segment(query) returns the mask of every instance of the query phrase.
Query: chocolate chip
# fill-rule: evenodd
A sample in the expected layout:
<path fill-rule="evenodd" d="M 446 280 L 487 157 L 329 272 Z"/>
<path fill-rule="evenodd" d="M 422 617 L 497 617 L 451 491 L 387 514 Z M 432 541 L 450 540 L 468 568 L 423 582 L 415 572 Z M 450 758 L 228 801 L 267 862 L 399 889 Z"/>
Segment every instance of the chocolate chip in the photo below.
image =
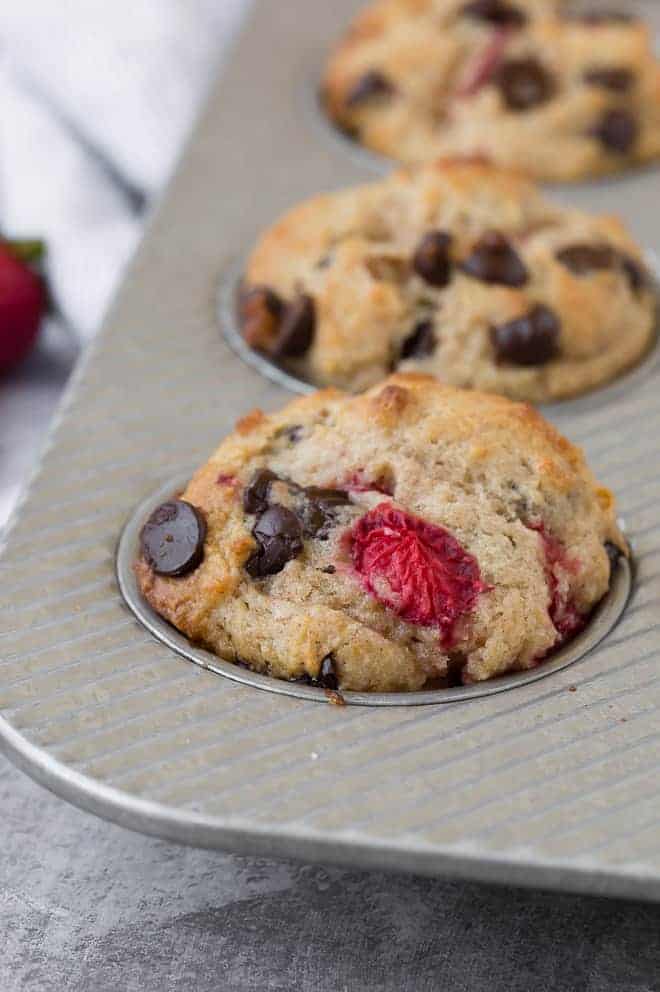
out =
<path fill-rule="evenodd" d="M 306 673 L 293 680 L 310 686 L 321 688 L 335 692 L 339 687 L 339 682 L 335 667 L 335 661 L 334 656 L 330 653 L 322 659 L 317 677 L 313 677 Z"/>
<path fill-rule="evenodd" d="M 180 577 L 197 568 L 203 559 L 206 530 L 205 518 L 199 509 L 184 500 L 173 500 L 163 504 L 152 513 L 142 529 L 140 537 L 142 554 L 147 562 L 157 574 L 170 577 Z"/>
<path fill-rule="evenodd" d="M 528 279 L 528 273 L 526 268 L 518 255 L 506 238 L 498 232 L 487 232 L 475 246 L 471 254 L 463 263 L 461 267 L 466 274 L 487 283 L 519 287 L 525 284 Z"/>
<path fill-rule="evenodd" d="M 456 653 L 449 656 L 447 664 L 446 688 L 455 688 L 462 687 L 464 683 L 463 679 L 463 675 L 467 662 L 465 655 L 461 653 Z"/>
<path fill-rule="evenodd" d="M 301 440 L 304 435 L 304 427 L 301 425 L 293 425 L 285 430 L 284 434 L 292 444 L 297 444 Z"/>
<path fill-rule="evenodd" d="M 444 288 L 448 283 L 450 278 L 451 264 L 449 252 L 452 240 L 450 235 L 443 231 L 438 230 L 427 233 L 422 239 L 415 251 L 412 264 L 415 272 L 427 283 L 437 288 Z"/>
<path fill-rule="evenodd" d="M 336 523 L 336 516 L 338 508 L 351 504 L 350 496 L 346 491 L 309 486 L 303 490 L 303 500 L 299 511 L 302 519 L 305 536 L 325 540 L 329 536 L 329 532 Z"/>
<path fill-rule="evenodd" d="M 302 526 L 297 516 L 287 508 L 276 504 L 268 509 L 259 516 L 252 531 L 257 543 L 257 549 L 247 561 L 245 565 L 246 571 L 255 579 L 279 573 L 289 561 L 296 558 L 301 552 L 303 548 Z"/>
<path fill-rule="evenodd" d="M 401 359 L 427 357 L 433 353 L 437 345 L 437 340 L 433 328 L 433 322 L 429 320 L 425 320 L 417 323 L 411 333 L 404 341 L 401 348 Z"/>
<path fill-rule="evenodd" d="M 322 568 L 320 572 L 331 575 L 336 573 L 336 567 L 332 565 L 329 565 Z"/>
<path fill-rule="evenodd" d="M 388 99 L 395 91 L 394 87 L 388 78 L 381 72 L 377 70 L 370 70 L 360 77 L 350 90 L 346 98 L 346 105 L 352 107 L 376 100 Z"/>
<path fill-rule="evenodd" d="M 611 542 L 605 542 L 604 548 L 607 554 L 610 564 L 610 573 L 613 574 L 622 555 L 621 549 Z"/>
<path fill-rule="evenodd" d="M 279 332 L 273 351 L 274 357 L 299 357 L 305 354 L 311 346 L 315 330 L 315 307 L 313 299 L 307 295 L 301 295 L 287 307 L 281 320 Z"/>
<path fill-rule="evenodd" d="M 546 363 L 557 355 L 560 331 L 560 325 L 556 316 L 548 307 L 538 304 L 528 314 L 502 325 L 491 328 L 491 340 L 499 360 L 523 366 L 538 366 Z"/>
<path fill-rule="evenodd" d="M 245 512 L 249 514 L 263 513 L 269 505 L 269 496 L 271 483 L 278 480 L 279 477 L 273 472 L 267 469 L 258 469 L 245 489 L 243 496 L 243 507 Z"/>
<path fill-rule="evenodd" d="M 576 243 L 559 250 L 556 254 L 556 258 L 575 275 L 582 276 L 592 271 L 612 269 L 617 263 L 617 254 L 611 246 L 604 244 Z"/>
<path fill-rule="evenodd" d="M 464 16 L 502 26 L 519 26 L 525 23 L 526 18 L 521 10 L 507 3 L 503 0 L 472 0 L 461 9 L 460 13 Z"/>
<path fill-rule="evenodd" d="M 647 283 L 647 276 L 645 271 L 638 261 L 630 256 L 622 254 L 609 245 L 581 243 L 568 246 L 558 251 L 556 257 L 563 264 L 575 275 L 582 276 L 594 271 L 612 269 L 620 266 L 626 277 L 633 292 L 638 293 Z"/>
<path fill-rule="evenodd" d="M 623 93 L 627 92 L 632 87 L 635 77 L 633 71 L 627 68 L 607 67 L 590 69 L 585 72 L 583 77 L 586 83 L 600 87 L 614 92 Z"/>
<path fill-rule="evenodd" d="M 319 686 L 325 689 L 336 690 L 339 688 L 339 682 L 335 668 L 335 660 L 332 654 L 328 654 L 322 660 L 318 675 L 315 681 Z"/>
<path fill-rule="evenodd" d="M 281 318 L 285 308 L 282 300 L 273 290 L 266 286 L 255 286 L 240 293 L 238 305 L 241 330 L 244 338 L 252 347 L 268 350 L 277 334 Z"/>
<path fill-rule="evenodd" d="M 527 57 L 505 61 L 497 71 L 495 80 L 504 101 L 508 108 L 517 112 L 524 111 L 542 104 L 551 98 L 556 88 L 552 77 L 542 64 L 532 57 Z"/>
<path fill-rule="evenodd" d="M 638 293 L 648 285 L 648 277 L 646 271 L 638 261 L 628 256 L 622 256 L 622 266 L 628 280 L 630 287 L 633 292 Z"/>
<path fill-rule="evenodd" d="M 630 111 L 620 108 L 614 108 L 604 112 L 591 134 L 608 150 L 618 154 L 624 155 L 631 151 L 637 141 L 639 133 L 639 125 L 637 119 Z"/>

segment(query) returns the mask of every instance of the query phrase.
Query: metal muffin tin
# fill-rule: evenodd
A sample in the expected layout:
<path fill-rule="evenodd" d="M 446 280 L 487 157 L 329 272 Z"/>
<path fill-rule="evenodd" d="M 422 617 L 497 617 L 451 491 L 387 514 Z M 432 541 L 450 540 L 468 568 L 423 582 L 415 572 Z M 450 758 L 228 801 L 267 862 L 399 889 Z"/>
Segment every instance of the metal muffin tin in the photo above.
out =
<path fill-rule="evenodd" d="M 660 900 L 660 435 L 660 375 L 655 360 L 634 380 L 549 409 L 550 418 L 585 450 L 596 474 L 616 492 L 634 552 L 635 572 L 632 596 L 618 624 L 581 661 L 542 680 L 448 706 L 332 706 L 266 691 L 188 663 L 137 621 L 124 602 L 115 571 L 117 542 L 136 505 L 204 460 L 237 418 L 251 407 L 278 408 L 290 394 L 239 359 L 219 333 L 216 312 L 217 284 L 231 275 L 261 228 L 302 198 L 374 176 L 340 141 L 326 141 L 301 110 L 300 80 L 308 77 L 311 56 L 325 50 L 360 5 L 358 0 L 310 6 L 307 0 L 260 0 L 133 263 L 101 335 L 78 370 L 34 480 L 7 533 L 0 568 L 0 737 L 6 753 L 37 780 L 81 807 L 132 828 L 187 843 L 261 854 Z M 660 172 L 653 169 L 558 191 L 560 199 L 590 209 L 619 211 L 649 252 L 660 249 L 656 212 Z M 660 26 L 660 10 L 650 3 L 646 11 Z M 121 547 L 130 549 L 130 528 Z"/>
<path fill-rule="evenodd" d="M 117 552 L 117 576 L 120 589 L 127 604 L 140 622 L 160 640 L 184 657 L 205 669 L 247 685 L 284 695 L 327 703 L 328 695 L 324 690 L 294 682 L 288 682 L 255 673 L 241 666 L 221 659 L 210 652 L 193 644 L 153 610 L 140 594 L 134 571 L 134 564 L 139 554 L 139 534 L 146 520 L 157 507 L 185 487 L 189 476 L 179 476 L 157 490 L 138 506 L 123 530 Z M 522 686 L 559 671 L 579 660 L 600 643 L 614 627 L 621 616 L 631 593 L 632 567 L 626 558 L 620 558 L 614 571 L 609 593 L 596 609 L 586 629 L 549 660 L 533 669 L 470 686 L 412 692 L 370 693 L 342 692 L 341 699 L 347 704 L 371 706 L 415 705 L 456 702 L 474 699 Z"/>

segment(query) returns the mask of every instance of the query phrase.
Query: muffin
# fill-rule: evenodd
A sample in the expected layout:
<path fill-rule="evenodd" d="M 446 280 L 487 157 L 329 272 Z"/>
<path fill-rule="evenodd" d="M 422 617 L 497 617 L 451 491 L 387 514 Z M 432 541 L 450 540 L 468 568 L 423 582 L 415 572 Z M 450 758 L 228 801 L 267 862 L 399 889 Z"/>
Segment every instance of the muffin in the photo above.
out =
<path fill-rule="evenodd" d="M 627 549 L 616 522 L 613 496 L 595 480 L 582 455 L 533 409 L 494 395 L 454 389 L 420 374 L 399 374 L 358 397 L 330 389 L 297 399 L 270 416 L 255 410 L 244 418 L 180 495 L 159 507 L 144 525 L 136 571 L 140 590 L 154 609 L 189 638 L 223 658 L 280 679 L 299 680 L 329 689 L 390 692 L 481 681 L 535 667 L 585 626 L 594 607 L 608 591 L 612 564 Z"/>
<path fill-rule="evenodd" d="M 323 105 L 335 124 L 370 149 L 408 164 L 446 155 L 480 154 L 499 164 L 521 168 L 544 180 L 566 181 L 618 171 L 660 155 L 660 71 L 650 31 L 644 23 L 626 14 L 570 15 L 569 6 L 555 0 L 377 0 L 359 15 L 327 65 L 322 90 Z"/>
<path fill-rule="evenodd" d="M 382 181 L 313 198 L 294 208 L 261 236 L 249 259 L 238 309 L 241 331 L 248 344 L 310 383 L 356 391 L 375 384 L 396 369 L 431 372 L 447 384 L 491 391 L 533 402 L 557 400 L 596 388 L 636 363 L 651 344 L 655 327 L 655 295 L 641 260 L 641 251 L 615 217 L 593 215 L 547 202 L 530 179 L 477 160 L 452 160 L 402 169 Z"/>

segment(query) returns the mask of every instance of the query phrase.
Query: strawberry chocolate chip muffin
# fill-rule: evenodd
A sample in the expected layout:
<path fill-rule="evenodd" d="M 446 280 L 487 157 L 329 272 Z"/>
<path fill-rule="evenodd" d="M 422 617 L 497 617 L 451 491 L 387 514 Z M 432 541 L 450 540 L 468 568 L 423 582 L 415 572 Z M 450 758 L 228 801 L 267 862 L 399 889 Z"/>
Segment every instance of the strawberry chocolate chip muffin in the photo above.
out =
<path fill-rule="evenodd" d="M 634 364 L 651 344 L 655 322 L 655 296 L 638 247 L 616 218 L 560 207 L 544 199 L 532 182 L 518 174 L 475 160 L 451 160 L 400 170 L 382 181 L 316 197 L 296 207 L 263 234 L 249 259 L 239 305 L 240 328 L 247 343 L 309 382 L 352 390 L 370 387 L 395 369 L 426 371 L 453 385 L 479 388 L 534 402 L 562 399 L 595 388 Z"/>
<path fill-rule="evenodd" d="M 136 571 L 142 592 L 154 609 L 191 639 L 227 659 L 281 679 L 300 680 L 329 689 L 389 692 L 474 682 L 536 666 L 587 623 L 591 612 L 608 590 L 613 563 L 627 548 L 615 520 L 613 496 L 596 482 L 579 452 L 532 409 L 493 395 L 456 390 L 423 375 L 399 374 L 358 398 L 330 389 L 293 401 L 272 416 L 255 411 L 242 420 L 179 497 L 160 506 L 144 525 Z"/>
<path fill-rule="evenodd" d="M 519 167 L 544 180 L 563 181 L 612 172 L 660 156 L 660 66 L 654 54 L 651 33 L 645 24 L 626 13 L 575 14 L 561 0 L 376 0 L 359 15 L 328 64 L 321 94 L 327 113 L 340 128 L 372 150 L 409 164 L 441 155 L 480 154 L 500 164 Z"/>

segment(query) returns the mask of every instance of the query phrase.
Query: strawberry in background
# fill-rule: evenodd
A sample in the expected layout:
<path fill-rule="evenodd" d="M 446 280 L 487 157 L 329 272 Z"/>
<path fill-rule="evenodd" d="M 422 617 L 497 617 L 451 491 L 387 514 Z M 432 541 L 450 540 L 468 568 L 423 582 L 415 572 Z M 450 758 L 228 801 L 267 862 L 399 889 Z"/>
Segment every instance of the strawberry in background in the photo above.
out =
<path fill-rule="evenodd" d="M 37 240 L 6 240 L 0 238 L 0 375 L 28 355 L 36 341 L 42 318 L 47 310 L 47 292 L 45 280 L 41 272 L 41 266 L 45 253 L 44 243 Z"/>

